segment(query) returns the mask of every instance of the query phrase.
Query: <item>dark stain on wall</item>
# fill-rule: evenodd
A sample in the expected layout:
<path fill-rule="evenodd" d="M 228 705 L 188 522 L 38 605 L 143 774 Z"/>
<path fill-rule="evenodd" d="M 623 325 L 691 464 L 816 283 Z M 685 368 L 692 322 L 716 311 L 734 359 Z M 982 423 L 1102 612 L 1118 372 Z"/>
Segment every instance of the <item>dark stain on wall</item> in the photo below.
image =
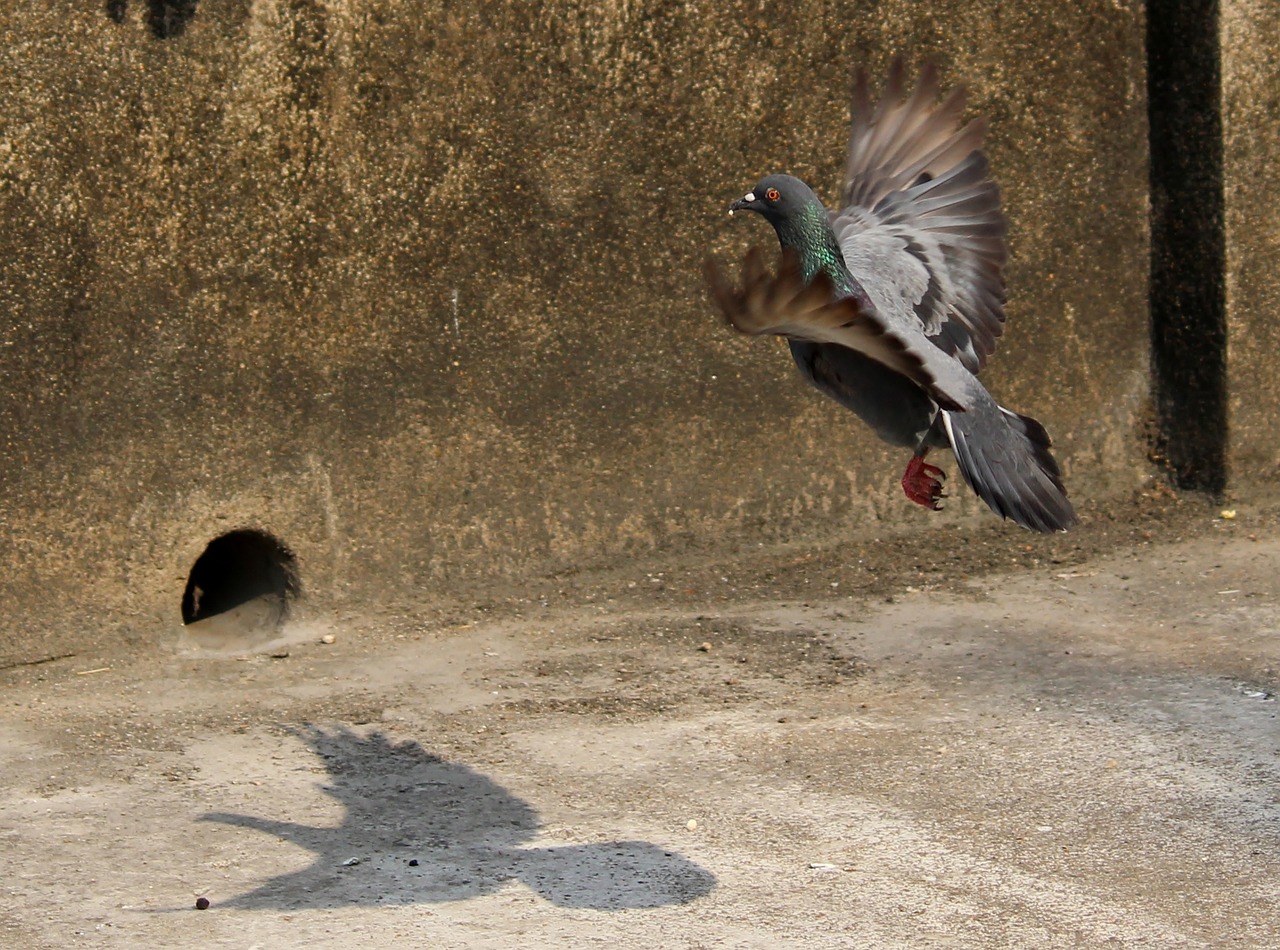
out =
<path fill-rule="evenodd" d="M 145 21 L 147 25 L 158 39 L 169 39 L 182 35 L 188 24 L 195 16 L 198 0 L 148 0 Z M 128 0 L 107 0 L 106 11 L 108 17 L 117 23 L 123 23 L 127 13 Z"/>
<path fill-rule="evenodd" d="M 1228 408 L 1223 165 L 1218 0 L 1153 0 L 1148 5 L 1151 226 L 1152 255 L 1150 299 L 1153 383 L 1157 417 L 1156 454 L 1167 466 L 1179 487 L 1218 493 L 1225 488 Z"/>

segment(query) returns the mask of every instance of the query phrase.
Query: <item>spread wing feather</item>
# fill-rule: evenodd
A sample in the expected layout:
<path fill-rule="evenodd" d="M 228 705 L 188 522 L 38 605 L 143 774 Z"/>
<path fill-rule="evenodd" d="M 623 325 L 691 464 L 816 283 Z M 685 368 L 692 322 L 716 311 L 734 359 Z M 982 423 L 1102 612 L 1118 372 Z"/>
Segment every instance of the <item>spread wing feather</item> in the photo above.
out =
<path fill-rule="evenodd" d="M 830 281 L 821 274 L 806 284 L 796 255 L 785 251 L 777 275 L 770 274 L 758 249 L 751 248 L 744 259 L 741 289 L 733 287 L 713 261 L 705 262 L 706 279 L 714 301 L 733 328 L 747 335 L 769 334 L 847 347 L 913 380 L 941 406 L 963 412 L 968 400 L 959 367 L 946 355 L 918 334 L 905 333 L 877 311 L 871 301 L 854 297 L 834 299 Z"/>
<path fill-rule="evenodd" d="M 832 215 L 832 224 L 850 270 L 877 308 L 892 319 L 915 321 L 935 345 L 976 374 L 994 349 L 1003 328 L 1007 222 L 1000 208 L 1000 193 L 981 148 L 987 125 L 981 119 L 960 125 L 966 95 L 960 86 L 940 99 L 935 65 L 926 64 L 913 90 L 906 90 L 905 67 L 900 59 L 894 62 L 880 99 L 872 104 L 865 72 L 858 72 L 851 104 L 851 128 L 843 191 L 843 210 Z"/>

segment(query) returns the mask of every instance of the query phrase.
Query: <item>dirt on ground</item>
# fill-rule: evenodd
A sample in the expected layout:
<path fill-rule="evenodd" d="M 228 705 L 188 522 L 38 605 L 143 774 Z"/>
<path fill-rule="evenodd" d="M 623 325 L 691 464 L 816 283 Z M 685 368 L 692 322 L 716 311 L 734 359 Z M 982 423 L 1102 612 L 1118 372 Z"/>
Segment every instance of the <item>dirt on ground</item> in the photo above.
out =
<path fill-rule="evenodd" d="M 1079 531 L 1045 540 L 988 520 L 820 549 L 762 548 L 718 556 L 694 553 L 512 587 L 457 590 L 449 599 L 321 618 L 300 610 L 272 644 L 238 640 L 234 628 L 178 631 L 162 642 L 124 645 L 87 625 L 74 656 L 29 658 L 0 671 L 0 823 L 5 869 L 0 914 L 6 945 L 26 947 L 455 947 L 892 948 L 1277 947 L 1280 942 L 1280 734 L 1275 696 L 1280 665 L 1280 509 L 1273 503 L 1230 510 L 1154 488 L 1122 503 L 1089 511 Z"/>

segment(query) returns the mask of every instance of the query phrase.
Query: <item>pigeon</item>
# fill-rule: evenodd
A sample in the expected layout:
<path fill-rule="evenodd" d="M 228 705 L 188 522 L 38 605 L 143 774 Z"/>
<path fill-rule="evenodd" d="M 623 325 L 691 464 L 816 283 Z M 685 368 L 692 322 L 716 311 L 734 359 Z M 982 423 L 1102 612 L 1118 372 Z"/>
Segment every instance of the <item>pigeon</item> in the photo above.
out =
<path fill-rule="evenodd" d="M 746 253 L 740 287 L 734 286 L 711 259 L 704 270 L 712 299 L 733 328 L 747 335 L 775 334 L 786 338 L 799 371 L 812 385 L 858 415 L 886 442 L 914 450 L 901 482 L 907 498 L 929 509 L 940 510 L 945 472 L 924 460 L 932 448 L 951 448 L 964 480 L 995 513 L 1033 531 L 1052 534 L 1077 524 L 1046 429 L 1037 420 L 1002 407 L 977 378 L 1003 330 L 1007 223 L 982 145 L 987 126 L 982 118 L 961 124 L 965 92 L 960 86 L 941 96 L 936 65 L 926 64 L 910 90 L 901 58 L 894 62 L 878 102 L 872 103 L 865 71 L 856 73 L 851 108 L 851 127 L 840 211 L 830 212 L 807 184 L 788 174 L 769 174 L 729 209 L 758 213 L 774 227 L 783 253 L 776 273 L 771 273 L 759 248 Z"/>

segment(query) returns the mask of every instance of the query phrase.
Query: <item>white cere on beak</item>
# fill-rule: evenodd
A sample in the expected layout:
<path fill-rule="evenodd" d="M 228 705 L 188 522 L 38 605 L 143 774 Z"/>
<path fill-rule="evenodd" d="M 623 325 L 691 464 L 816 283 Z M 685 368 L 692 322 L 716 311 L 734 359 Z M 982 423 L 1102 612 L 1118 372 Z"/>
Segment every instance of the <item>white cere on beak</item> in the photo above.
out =
<path fill-rule="evenodd" d="M 753 192 L 748 192 L 741 200 L 749 203 L 755 201 L 755 196 Z M 735 212 L 731 207 L 728 213 L 731 218 Z"/>
<path fill-rule="evenodd" d="M 749 203 L 755 201 L 755 196 L 753 192 L 748 192 L 743 198 L 742 200 Z M 729 212 L 729 216 L 734 216 L 734 210 L 730 208 Z"/>

